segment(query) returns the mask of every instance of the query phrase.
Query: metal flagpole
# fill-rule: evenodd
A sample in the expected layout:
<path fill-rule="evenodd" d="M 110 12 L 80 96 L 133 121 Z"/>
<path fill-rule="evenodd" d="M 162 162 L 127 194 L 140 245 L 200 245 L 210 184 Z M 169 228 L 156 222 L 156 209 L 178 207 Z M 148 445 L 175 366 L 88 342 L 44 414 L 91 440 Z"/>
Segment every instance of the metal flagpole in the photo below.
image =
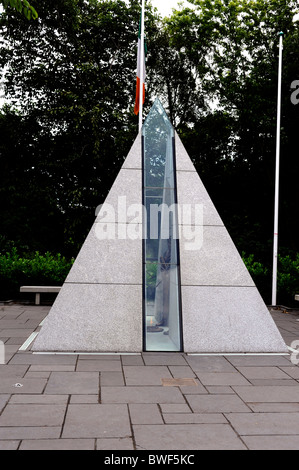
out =
<path fill-rule="evenodd" d="M 279 181 L 280 159 L 280 139 L 281 117 L 281 96 L 282 74 L 282 63 L 283 41 L 283 37 L 284 33 L 280 31 L 279 36 L 279 58 L 278 81 L 278 88 L 277 111 L 277 125 L 276 148 L 276 165 L 275 188 L 275 202 L 274 225 L 274 231 L 273 254 L 273 266 L 272 289 L 272 305 L 276 307 L 277 299 L 277 269 L 278 247 L 278 223 L 279 201 Z"/>
<path fill-rule="evenodd" d="M 144 71 L 145 54 L 144 45 L 144 18 L 145 0 L 142 0 L 141 24 L 141 41 L 140 62 L 140 84 L 139 105 L 139 132 L 141 131 L 143 122 L 143 93 Z"/>

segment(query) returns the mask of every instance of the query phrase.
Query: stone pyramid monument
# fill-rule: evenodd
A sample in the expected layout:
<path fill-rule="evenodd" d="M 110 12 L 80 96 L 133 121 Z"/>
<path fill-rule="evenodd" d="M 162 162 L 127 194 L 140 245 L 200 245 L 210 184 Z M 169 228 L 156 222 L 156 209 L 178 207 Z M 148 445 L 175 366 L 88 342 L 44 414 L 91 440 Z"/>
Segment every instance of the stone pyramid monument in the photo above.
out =
<path fill-rule="evenodd" d="M 69 274 L 32 347 L 33 351 L 128 353 L 147 351 L 182 351 L 190 353 L 286 353 L 287 348 L 273 320 L 190 159 L 180 139 L 174 130 L 159 100 L 156 100 L 119 173 Z"/>

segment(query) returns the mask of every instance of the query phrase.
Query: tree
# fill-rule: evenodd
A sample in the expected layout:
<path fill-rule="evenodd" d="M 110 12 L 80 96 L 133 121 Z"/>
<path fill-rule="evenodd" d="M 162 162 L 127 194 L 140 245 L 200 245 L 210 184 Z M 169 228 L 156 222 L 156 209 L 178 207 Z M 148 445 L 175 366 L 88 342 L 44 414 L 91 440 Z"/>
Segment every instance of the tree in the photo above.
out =
<path fill-rule="evenodd" d="M 29 20 L 38 18 L 38 14 L 34 7 L 32 5 L 31 6 L 27 0 L 0 0 L 0 4 L 2 4 L 5 9 L 10 6 L 20 13 L 24 14 L 25 17 Z"/>
<path fill-rule="evenodd" d="M 20 174 L 9 162 L 7 147 L 2 147 L 0 162 L 6 161 L 12 175 L 22 178 L 25 186 L 31 176 L 42 192 L 43 199 L 38 192 L 27 194 L 30 200 L 46 201 L 44 213 L 39 205 L 38 213 L 46 227 L 48 213 L 57 214 L 57 209 L 64 222 L 64 228 L 58 222 L 56 237 L 41 240 L 39 233 L 31 238 L 31 248 L 53 242 L 52 249 L 61 250 L 61 239 L 64 238 L 63 250 L 69 253 L 76 254 L 94 219 L 96 207 L 103 202 L 136 136 L 138 124 L 134 112 L 138 28 L 140 13 L 140 6 L 138 0 L 128 2 L 111 0 L 100 2 L 96 0 L 50 0 L 39 6 L 39 20 L 37 24 L 28 24 L 26 20 L 11 11 L 1 15 L 0 26 L 3 39 L 0 62 L 5 71 L 4 77 L 6 97 L 10 100 L 12 113 L 17 108 L 17 119 L 24 123 L 31 123 L 26 138 L 24 133 L 18 134 L 19 145 L 15 157 L 23 163 L 24 172 Z M 14 213 L 19 225 L 24 227 L 24 216 L 13 203 L 16 198 L 9 198 L 6 215 Z M 13 239 L 15 224 L 8 215 L 6 222 L 6 233 L 8 238 Z M 154 17 L 149 8 L 147 16 L 147 32 L 154 28 Z M 12 119 L 6 109 L 2 121 L 5 127 L 5 119 Z M 3 192 L 7 191 L 8 179 L 3 181 Z"/>
<path fill-rule="evenodd" d="M 295 179 L 299 169 L 295 142 L 299 108 L 290 103 L 290 85 L 299 75 L 299 64 L 295 59 L 299 47 L 298 36 L 298 23 L 292 21 L 298 10 L 298 3 L 291 0 L 190 0 L 194 7 L 175 12 L 168 21 L 171 43 L 178 51 L 184 48 L 185 54 L 198 72 L 202 92 L 214 107 L 187 130 L 182 129 L 188 149 L 208 188 L 228 228 L 241 251 L 254 252 L 271 263 L 274 207 L 274 178 L 275 162 L 278 44 L 277 32 L 284 31 L 283 105 L 281 161 L 281 217 L 280 246 L 283 251 L 287 247 L 298 252 L 298 242 L 296 234 L 299 228 L 298 222 L 291 216 L 299 202 Z"/>

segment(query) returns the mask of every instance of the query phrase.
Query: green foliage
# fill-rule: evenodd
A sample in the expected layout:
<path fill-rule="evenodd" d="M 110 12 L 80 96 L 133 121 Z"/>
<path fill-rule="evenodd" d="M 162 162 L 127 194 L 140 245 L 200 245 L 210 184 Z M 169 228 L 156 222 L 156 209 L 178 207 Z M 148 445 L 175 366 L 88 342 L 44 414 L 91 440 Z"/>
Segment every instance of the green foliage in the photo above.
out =
<path fill-rule="evenodd" d="M 288 306 L 288 307 L 297 306 L 294 300 L 294 296 L 299 293 L 299 252 L 295 255 L 278 256 L 277 290 L 278 304 Z M 266 303 L 271 304 L 272 274 L 272 266 L 268 265 L 268 266 L 260 262 L 255 260 L 255 256 L 251 254 L 247 256 L 243 251 L 242 257 L 245 264 Z"/>
<path fill-rule="evenodd" d="M 44 2 L 29 1 L 38 8 L 39 20 L 29 22 L 10 6 L 19 5 L 20 0 L 3 0 L 7 7 L 0 17 L 0 65 L 3 71 L 4 92 L 10 103 L 2 108 L 0 115 L 0 206 L 1 228 L 0 247 L 17 246 L 20 257 L 27 252 L 58 252 L 68 257 L 76 256 L 94 219 L 95 208 L 103 202 L 137 134 L 138 121 L 133 113 L 136 78 L 137 37 L 140 14 L 140 0 L 48 0 Z M 167 19 L 162 20 L 155 12 L 150 3 L 146 1 L 146 33 L 148 45 L 145 116 L 156 96 L 160 98 L 185 145 L 205 186 L 240 252 L 254 253 L 254 258 L 247 261 L 268 304 L 271 292 L 271 262 L 274 200 L 278 43 L 277 32 L 284 30 L 280 199 L 280 250 L 282 258 L 279 275 L 281 297 L 291 301 L 297 278 L 295 253 L 299 251 L 298 243 L 299 219 L 295 217 L 299 204 L 298 180 L 299 168 L 297 145 L 299 105 L 295 106 L 290 102 L 290 84 L 299 78 L 299 22 L 293 22 L 294 15 L 298 10 L 298 2 L 290 0 L 190 0 L 187 8 L 181 7 Z M 281 247 L 288 247 L 285 254 Z"/>
<path fill-rule="evenodd" d="M 73 260 L 68 260 L 60 254 L 54 255 L 48 252 L 44 254 L 37 252 L 31 255 L 24 256 L 20 256 L 16 247 L 14 247 L 8 252 L 0 254 L 0 300 L 20 298 L 19 290 L 22 285 L 61 285 L 64 281 L 73 263 Z"/>
<path fill-rule="evenodd" d="M 10 7 L 14 8 L 17 12 L 21 13 L 29 20 L 38 18 L 38 14 L 34 7 L 32 5 L 31 6 L 27 0 L 0 0 L 0 4 L 2 4 L 4 8 Z"/>

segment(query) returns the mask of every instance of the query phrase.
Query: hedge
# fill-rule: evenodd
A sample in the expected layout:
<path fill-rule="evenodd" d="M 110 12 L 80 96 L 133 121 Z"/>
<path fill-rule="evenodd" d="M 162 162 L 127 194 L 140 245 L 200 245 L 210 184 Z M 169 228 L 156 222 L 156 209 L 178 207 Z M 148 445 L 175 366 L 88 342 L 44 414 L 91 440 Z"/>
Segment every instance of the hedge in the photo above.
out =
<path fill-rule="evenodd" d="M 19 290 L 21 285 L 62 285 L 70 270 L 74 261 L 73 259 L 69 260 L 60 254 L 54 255 L 48 252 L 44 254 L 36 253 L 29 255 L 20 255 L 16 247 L 12 247 L 10 251 L 0 254 L 0 300 L 4 300 L 11 299 L 16 300 L 20 298 L 20 294 Z M 292 306 L 298 306 L 294 300 L 295 294 L 299 294 L 299 253 L 296 255 L 278 256 L 278 263 L 277 294 L 277 302 L 279 305 Z M 242 258 L 262 296 L 268 306 L 271 302 L 272 280 L 272 267 L 266 266 L 262 263 L 256 260 L 253 254 L 247 255 L 242 252 Z"/>
<path fill-rule="evenodd" d="M 73 263 L 73 260 L 68 260 L 59 254 L 54 255 L 48 252 L 44 254 L 37 252 L 31 255 L 19 256 L 18 251 L 14 246 L 11 251 L 0 255 L 0 300 L 6 300 L 10 299 L 14 300 L 20 298 L 20 286 L 25 285 L 62 285 Z"/>

